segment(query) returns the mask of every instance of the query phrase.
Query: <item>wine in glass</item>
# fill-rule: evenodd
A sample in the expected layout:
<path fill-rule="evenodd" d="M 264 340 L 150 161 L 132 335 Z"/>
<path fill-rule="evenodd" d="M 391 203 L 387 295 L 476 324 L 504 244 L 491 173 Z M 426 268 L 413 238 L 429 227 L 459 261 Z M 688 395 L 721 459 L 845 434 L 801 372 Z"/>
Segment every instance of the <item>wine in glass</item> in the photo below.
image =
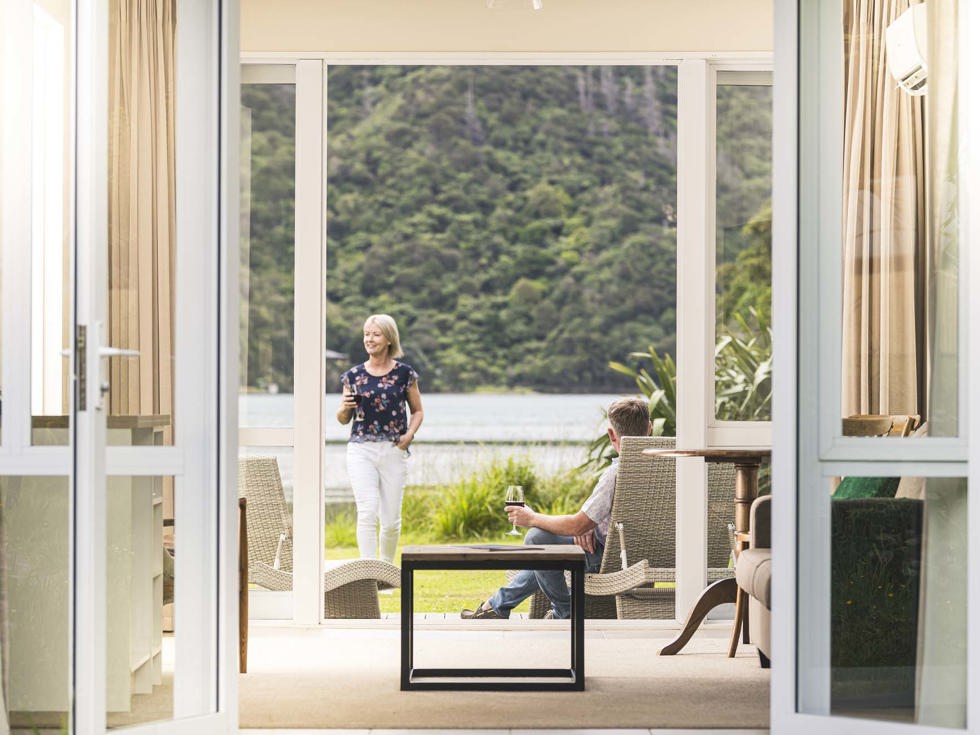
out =
<path fill-rule="evenodd" d="M 357 392 L 356 385 L 350 385 L 350 396 L 356 405 L 354 418 L 358 421 L 363 421 L 364 419 L 363 411 L 361 405 L 364 396 Z"/>
<path fill-rule="evenodd" d="M 525 505 L 524 494 L 522 486 L 516 485 L 507 486 L 505 497 L 505 507 L 515 506 L 519 506 L 523 507 Z M 517 530 L 516 523 L 514 523 L 511 530 L 504 535 L 519 536 L 522 534 Z"/>

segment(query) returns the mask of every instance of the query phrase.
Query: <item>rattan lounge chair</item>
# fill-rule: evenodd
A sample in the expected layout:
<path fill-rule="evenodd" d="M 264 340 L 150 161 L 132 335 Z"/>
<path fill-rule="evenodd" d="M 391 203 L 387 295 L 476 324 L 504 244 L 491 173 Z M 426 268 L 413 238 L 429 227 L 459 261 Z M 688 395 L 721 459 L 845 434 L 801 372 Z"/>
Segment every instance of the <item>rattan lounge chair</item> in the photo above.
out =
<path fill-rule="evenodd" d="M 639 454 L 646 448 L 671 449 L 675 444 L 674 437 L 624 437 L 621 442 L 620 460 L 609 533 L 599 572 L 585 575 L 586 616 L 591 618 L 674 619 L 675 545 L 675 460 L 671 458 L 649 458 Z M 734 575 L 730 563 L 732 549 L 728 528 L 731 517 L 734 488 L 734 469 L 730 464 L 708 464 L 708 582 Z M 530 618 L 544 617 L 551 603 L 539 592 L 531 598 Z"/>
<path fill-rule="evenodd" d="M 293 564 L 292 523 L 287 508 L 277 461 L 274 456 L 247 456 L 239 459 L 239 495 L 248 498 L 247 522 L 249 582 L 270 590 L 292 590 Z M 393 564 L 375 559 L 356 559 L 328 564 L 324 577 L 324 617 L 329 618 L 380 618 L 378 588 L 400 587 L 400 569 Z"/>

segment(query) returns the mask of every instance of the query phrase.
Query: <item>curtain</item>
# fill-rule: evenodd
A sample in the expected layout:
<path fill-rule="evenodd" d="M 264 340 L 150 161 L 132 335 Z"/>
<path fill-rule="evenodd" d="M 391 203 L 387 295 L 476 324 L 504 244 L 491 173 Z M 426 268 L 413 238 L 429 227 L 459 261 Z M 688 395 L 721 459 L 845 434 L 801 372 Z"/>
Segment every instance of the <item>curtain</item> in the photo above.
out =
<path fill-rule="evenodd" d="M 924 267 L 925 251 L 924 148 L 924 108 L 921 97 L 913 97 L 897 87 L 885 64 L 884 28 L 909 6 L 909 0 L 854 0 L 844 3 L 845 105 L 843 169 L 843 275 L 842 414 L 918 414 L 924 416 L 925 298 Z"/>
<path fill-rule="evenodd" d="M 170 415 L 173 410 L 173 315 L 175 220 L 175 129 L 174 106 L 175 13 L 174 0 L 113 0 L 110 7 L 109 94 L 109 309 L 108 342 L 111 346 L 140 350 L 139 358 L 110 358 L 109 415 Z"/>

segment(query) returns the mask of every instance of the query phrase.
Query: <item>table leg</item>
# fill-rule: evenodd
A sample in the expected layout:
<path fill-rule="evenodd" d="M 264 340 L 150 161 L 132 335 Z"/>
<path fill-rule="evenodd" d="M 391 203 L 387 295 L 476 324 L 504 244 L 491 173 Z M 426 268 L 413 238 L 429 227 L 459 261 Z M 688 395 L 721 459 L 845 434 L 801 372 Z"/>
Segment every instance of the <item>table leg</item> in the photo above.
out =
<path fill-rule="evenodd" d="M 410 562 L 403 562 L 401 573 L 401 610 L 400 614 L 401 622 L 401 691 L 408 690 L 410 686 L 411 674 L 414 664 L 413 637 L 414 609 L 413 590 L 414 580 L 413 576 L 414 568 Z"/>
<path fill-rule="evenodd" d="M 747 631 L 747 625 L 743 626 L 745 619 L 745 614 L 746 596 L 743 590 L 736 585 L 736 592 L 735 609 L 732 633 L 731 634 L 728 657 L 734 657 L 737 649 L 741 630 Z"/>
<path fill-rule="evenodd" d="M 673 655 L 679 652 L 686 644 L 710 610 L 721 604 L 736 602 L 738 588 L 734 578 L 727 578 L 713 583 L 704 590 L 690 610 L 680 634 L 672 641 L 659 651 L 659 655 Z"/>

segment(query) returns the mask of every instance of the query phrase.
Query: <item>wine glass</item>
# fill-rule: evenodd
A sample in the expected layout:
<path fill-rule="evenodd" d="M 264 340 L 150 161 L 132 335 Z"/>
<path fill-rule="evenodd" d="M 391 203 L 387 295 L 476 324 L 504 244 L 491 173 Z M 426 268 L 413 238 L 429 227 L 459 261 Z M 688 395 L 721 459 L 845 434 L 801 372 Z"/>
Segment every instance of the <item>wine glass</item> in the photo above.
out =
<path fill-rule="evenodd" d="M 350 396 L 356 405 L 354 417 L 356 421 L 364 421 L 364 416 L 361 404 L 363 399 L 363 395 L 357 392 L 357 388 L 355 384 L 350 384 Z"/>
<path fill-rule="evenodd" d="M 524 494 L 522 486 L 516 485 L 512 485 L 507 487 L 505 495 L 505 507 L 515 506 L 519 506 L 523 507 L 525 505 Z M 505 535 L 520 536 L 522 533 L 517 530 L 516 523 L 513 523 L 511 531 L 505 533 Z"/>

